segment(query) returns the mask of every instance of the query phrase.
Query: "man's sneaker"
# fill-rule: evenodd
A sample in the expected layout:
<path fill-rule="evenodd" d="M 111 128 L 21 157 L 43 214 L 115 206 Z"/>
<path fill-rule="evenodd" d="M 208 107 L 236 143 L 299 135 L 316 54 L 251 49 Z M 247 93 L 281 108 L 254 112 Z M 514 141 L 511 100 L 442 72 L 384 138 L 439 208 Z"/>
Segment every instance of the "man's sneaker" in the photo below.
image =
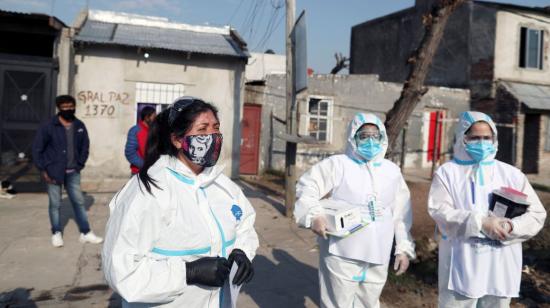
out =
<path fill-rule="evenodd" d="M 89 243 L 98 244 L 103 242 L 103 238 L 97 236 L 91 231 L 86 234 L 81 233 L 80 236 L 79 241 L 82 243 Z"/>
<path fill-rule="evenodd" d="M 64 244 L 61 232 L 57 232 L 53 234 L 52 237 L 51 241 L 53 246 L 56 247 L 62 247 Z"/>

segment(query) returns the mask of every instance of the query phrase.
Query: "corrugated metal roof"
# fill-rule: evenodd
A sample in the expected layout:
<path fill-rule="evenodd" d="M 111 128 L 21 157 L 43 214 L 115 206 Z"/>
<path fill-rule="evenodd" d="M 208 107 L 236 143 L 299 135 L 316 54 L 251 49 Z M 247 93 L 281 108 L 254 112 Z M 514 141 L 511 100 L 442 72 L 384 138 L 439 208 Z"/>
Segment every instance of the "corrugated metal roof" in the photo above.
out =
<path fill-rule="evenodd" d="M 10 16 L 17 16 L 27 18 L 42 19 L 40 20 L 48 21 L 50 26 L 58 30 L 67 26 L 65 23 L 56 17 L 40 13 L 25 12 L 19 11 L 4 10 L 0 9 L 0 17 L 5 18 L 3 17 Z"/>
<path fill-rule="evenodd" d="M 508 91 L 512 94 L 520 101 L 532 109 L 546 110 L 550 110 L 550 86 L 511 82 L 506 81 L 501 83 L 508 89 Z"/>
<path fill-rule="evenodd" d="M 208 54 L 247 58 L 249 56 L 248 52 L 240 47 L 238 43 L 229 35 L 216 33 L 209 33 L 175 29 L 170 29 L 139 25 L 135 25 L 116 23 L 110 23 L 91 20 L 87 20 L 84 24 L 75 38 L 75 41 L 103 44 L 109 44 L 163 49 Z"/>

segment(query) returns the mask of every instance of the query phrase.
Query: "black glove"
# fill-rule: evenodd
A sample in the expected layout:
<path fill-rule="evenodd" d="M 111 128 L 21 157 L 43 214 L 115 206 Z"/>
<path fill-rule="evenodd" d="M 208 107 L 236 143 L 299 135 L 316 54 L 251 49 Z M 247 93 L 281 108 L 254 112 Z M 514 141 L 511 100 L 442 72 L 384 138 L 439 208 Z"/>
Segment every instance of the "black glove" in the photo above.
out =
<path fill-rule="evenodd" d="M 222 287 L 229 276 L 231 263 L 227 259 L 220 257 L 204 257 L 194 261 L 186 263 L 186 278 L 187 284 L 197 284 L 215 287 Z"/>
<path fill-rule="evenodd" d="M 251 262 L 243 251 L 239 249 L 234 249 L 229 256 L 228 260 L 231 265 L 236 262 L 238 266 L 238 269 L 235 275 L 233 280 L 233 284 L 240 285 L 246 282 L 247 283 L 251 281 L 254 275 L 254 271 Z"/>

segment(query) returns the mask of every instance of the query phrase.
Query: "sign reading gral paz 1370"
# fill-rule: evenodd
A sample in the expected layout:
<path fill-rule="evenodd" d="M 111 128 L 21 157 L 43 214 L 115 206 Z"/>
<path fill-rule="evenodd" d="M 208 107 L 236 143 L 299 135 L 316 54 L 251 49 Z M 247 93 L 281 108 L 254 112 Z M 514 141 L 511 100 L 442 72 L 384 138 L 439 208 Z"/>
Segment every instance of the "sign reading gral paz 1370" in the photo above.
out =
<path fill-rule="evenodd" d="M 126 105 L 130 104 L 130 95 L 126 92 L 121 92 L 109 91 L 105 92 L 99 91 L 84 90 L 77 93 L 77 99 L 82 105 L 84 110 L 81 116 L 88 118 L 113 118 L 117 116 L 117 111 L 121 104 Z"/>

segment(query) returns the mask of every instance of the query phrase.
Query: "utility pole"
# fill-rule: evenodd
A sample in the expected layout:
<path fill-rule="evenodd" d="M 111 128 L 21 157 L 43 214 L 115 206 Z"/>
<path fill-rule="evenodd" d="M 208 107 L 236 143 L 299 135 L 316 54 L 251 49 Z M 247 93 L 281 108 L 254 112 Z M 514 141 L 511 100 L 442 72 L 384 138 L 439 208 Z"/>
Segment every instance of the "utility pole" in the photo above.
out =
<path fill-rule="evenodd" d="M 295 111 L 295 80 L 293 64 L 292 41 L 290 35 L 295 22 L 295 0 L 286 0 L 286 86 L 286 134 L 292 136 L 297 136 L 296 119 L 294 115 Z M 295 201 L 296 177 L 296 164 L 297 142 L 287 141 L 285 155 L 285 199 L 286 217 L 292 217 Z"/>

